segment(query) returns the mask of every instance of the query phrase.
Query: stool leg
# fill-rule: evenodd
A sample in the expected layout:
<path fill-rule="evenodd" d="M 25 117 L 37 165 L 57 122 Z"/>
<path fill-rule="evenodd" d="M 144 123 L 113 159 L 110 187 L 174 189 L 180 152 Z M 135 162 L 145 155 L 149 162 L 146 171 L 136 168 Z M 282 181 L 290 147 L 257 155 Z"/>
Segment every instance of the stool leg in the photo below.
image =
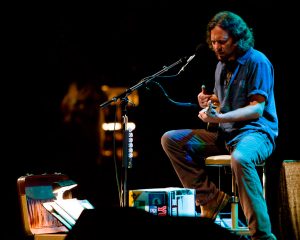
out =
<path fill-rule="evenodd" d="M 232 189 L 233 195 L 231 205 L 231 213 L 232 229 L 237 229 L 238 227 L 238 204 L 239 200 L 237 196 L 236 185 L 234 174 L 232 172 Z"/>
<path fill-rule="evenodd" d="M 218 167 L 218 187 L 220 190 L 221 186 L 221 175 L 220 177 L 221 171 L 221 167 Z"/>
<path fill-rule="evenodd" d="M 265 188 L 266 184 L 265 186 L 266 180 L 266 175 L 265 168 L 263 165 L 262 169 L 263 173 L 262 179 L 263 191 L 264 198 L 266 198 L 266 190 Z"/>

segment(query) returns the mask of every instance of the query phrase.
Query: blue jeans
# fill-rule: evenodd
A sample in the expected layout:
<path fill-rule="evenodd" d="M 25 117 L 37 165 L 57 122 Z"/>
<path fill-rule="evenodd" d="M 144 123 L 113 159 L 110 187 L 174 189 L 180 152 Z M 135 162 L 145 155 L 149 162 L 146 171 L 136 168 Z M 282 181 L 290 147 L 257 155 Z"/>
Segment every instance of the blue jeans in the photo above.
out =
<path fill-rule="evenodd" d="M 266 202 L 264 198 L 262 185 L 255 165 L 264 163 L 267 158 L 272 154 L 274 147 L 268 138 L 264 133 L 256 132 L 252 132 L 236 138 L 236 140 L 231 147 L 227 146 L 224 140 L 218 132 L 211 132 L 204 129 L 182 129 L 180 130 L 172 130 L 164 133 L 161 139 L 162 146 L 183 186 L 183 187 L 196 189 L 196 200 L 200 205 L 204 205 L 215 196 L 219 190 L 214 183 L 210 181 L 205 170 L 204 158 L 212 155 L 231 154 L 232 158 L 232 172 L 235 176 L 241 206 L 247 220 L 252 239 L 272 239 L 271 225 L 267 208 Z"/>

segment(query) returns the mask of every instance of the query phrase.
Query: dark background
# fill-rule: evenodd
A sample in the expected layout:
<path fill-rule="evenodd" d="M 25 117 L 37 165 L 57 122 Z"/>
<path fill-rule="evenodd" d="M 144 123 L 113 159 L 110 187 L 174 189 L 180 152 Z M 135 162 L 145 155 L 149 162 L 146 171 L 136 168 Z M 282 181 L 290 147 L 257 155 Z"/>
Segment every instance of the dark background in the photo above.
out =
<path fill-rule="evenodd" d="M 254 31 L 256 41 L 255 48 L 265 53 L 274 65 L 275 71 L 275 92 L 280 126 L 279 131 L 278 146 L 274 155 L 274 162 L 269 173 L 271 179 L 270 192 L 276 192 L 277 173 L 281 162 L 287 159 L 299 159 L 296 151 L 297 143 L 295 139 L 299 132 L 294 114 L 297 110 L 296 104 L 297 84 L 296 66 L 299 53 L 296 34 L 297 30 L 297 8 L 287 1 L 276 3 L 269 1 L 186 1 L 179 3 L 165 0 L 161 1 L 100 2 L 96 4 L 54 4 L 11 6 L 6 9 L 3 36 L 5 43 L 3 44 L 4 56 L 2 84 L 2 145 L 3 185 L 8 189 L 2 193 L 2 199 L 8 198 L 8 223 L 11 234 L 22 235 L 16 188 L 17 178 L 28 173 L 38 174 L 43 173 L 64 172 L 82 184 L 82 196 L 92 201 L 95 205 L 106 204 L 118 204 L 115 178 L 110 166 L 103 169 L 89 158 L 89 148 L 82 149 L 82 153 L 86 152 L 86 158 L 73 161 L 66 151 L 60 152 L 65 142 L 61 132 L 62 127 L 60 105 L 71 81 L 91 82 L 97 86 L 103 85 L 131 87 L 145 77 L 155 73 L 184 57 L 194 54 L 197 45 L 204 41 L 206 24 L 215 13 L 221 10 L 231 10 L 242 16 Z M 140 152 L 129 175 L 129 188 L 139 188 L 179 186 L 179 182 L 168 160 L 160 148 L 160 137 L 167 129 L 184 128 L 203 126 L 197 118 L 197 110 L 171 106 L 158 89 L 150 86 L 149 89 L 139 89 L 140 105 L 128 112 L 129 119 L 134 119 L 137 123 L 135 148 Z M 214 68 L 214 60 L 211 55 L 203 52 L 191 63 L 183 74 L 177 77 L 160 79 L 160 82 L 175 100 L 194 102 L 204 81 L 209 85 L 209 79 Z M 182 66 L 178 66 L 165 75 L 174 75 Z"/>

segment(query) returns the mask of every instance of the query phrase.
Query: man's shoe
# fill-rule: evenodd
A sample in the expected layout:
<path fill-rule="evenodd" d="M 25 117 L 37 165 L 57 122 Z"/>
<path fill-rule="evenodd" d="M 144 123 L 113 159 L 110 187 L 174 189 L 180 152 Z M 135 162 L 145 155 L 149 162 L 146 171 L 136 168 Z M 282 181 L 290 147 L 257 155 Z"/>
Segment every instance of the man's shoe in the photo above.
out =
<path fill-rule="evenodd" d="M 206 204 L 202 206 L 202 205 L 200 206 L 201 212 L 201 217 L 208 218 L 214 221 L 216 218 L 218 214 L 227 204 L 229 202 L 230 196 L 222 191 L 219 191 L 217 195 L 216 193 L 216 196 Z"/>

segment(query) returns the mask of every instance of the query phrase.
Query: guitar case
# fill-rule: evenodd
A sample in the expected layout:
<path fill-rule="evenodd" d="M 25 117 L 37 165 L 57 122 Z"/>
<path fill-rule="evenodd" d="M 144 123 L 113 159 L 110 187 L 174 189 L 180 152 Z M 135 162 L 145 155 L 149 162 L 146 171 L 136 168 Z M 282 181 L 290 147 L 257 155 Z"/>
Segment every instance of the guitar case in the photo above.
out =
<path fill-rule="evenodd" d="M 43 174 L 39 175 L 27 174 L 29 175 L 18 177 L 17 182 L 18 196 L 20 204 L 20 208 L 23 225 L 25 236 L 35 240 L 61 240 L 65 239 L 69 230 L 60 222 L 53 216 L 48 212 L 42 204 L 43 202 L 52 201 L 56 198 L 53 192 L 53 184 L 65 180 L 69 180 L 68 176 L 64 174 L 58 173 L 52 174 Z M 67 191 L 63 198 L 72 198 L 72 193 L 69 191 Z"/>

